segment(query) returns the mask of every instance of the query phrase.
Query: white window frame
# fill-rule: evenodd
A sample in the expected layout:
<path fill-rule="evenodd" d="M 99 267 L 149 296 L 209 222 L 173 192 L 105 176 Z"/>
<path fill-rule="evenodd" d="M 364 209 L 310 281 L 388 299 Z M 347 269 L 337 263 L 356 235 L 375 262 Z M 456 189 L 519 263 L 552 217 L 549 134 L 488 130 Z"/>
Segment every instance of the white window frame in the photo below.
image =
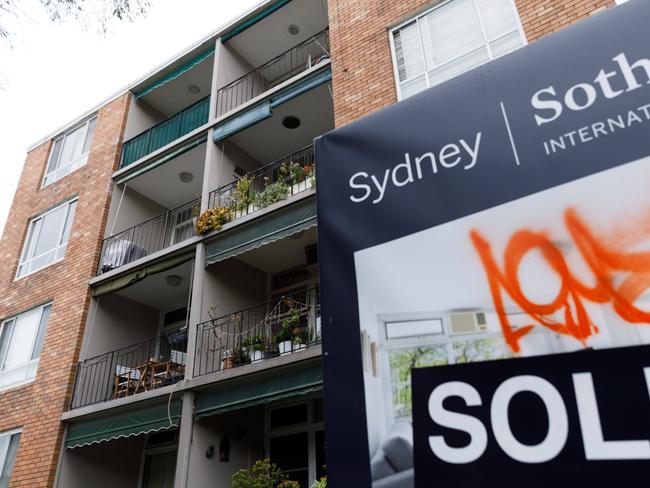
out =
<path fill-rule="evenodd" d="M 7 443 L 5 447 L 0 449 L 0 476 L 4 469 L 7 461 L 7 458 L 6 458 L 11 440 L 12 436 L 19 435 L 22 433 L 22 428 L 17 429 L 10 430 L 8 431 L 0 432 L 0 438 L 9 437 L 9 441 Z M 11 476 L 11 473 L 8 474 Z"/>
<path fill-rule="evenodd" d="M 0 357 L 0 380 L 5 373 L 9 373 L 21 368 L 26 368 L 26 375 L 24 379 L 0 386 L 0 391 L 17 387 L 34 381 L 37 371 L 40 358 L 40 354 L 39 357 L 31 359 L 24 365 L 18 367 L 7 372 L 3 371 L 3 366 L 4 358 Z M 49 306 L 51 312 L 52 302 L 48 302 L 5 319 L 0 322 L 0 339 L 4 330 L 8 323 L 13 322 L 14 326 L 12 330 L 11 335 L 8 339 L 10 345 L 15 329 L 16 320 L 22 315 L 40 309 L 39 320 L 39 324 L 30 346 L 30 358 L 33 356 L 36 343 L 41 331 L 40 330 L 44 309 Z M 48 325 L 47 323 L 42 326 L 46 328 L 42 333 L 45 334 Z"/>
<path fill-rule="evenodd" d="M 386 428 L 389 429 L 397 419 L 394 415 L 394 410 L 390 361 L 390 352 L 421 347 L 444 348 L 447 356 L 447 365 L 456 364 L 453 348 L 454 343 L 458 343 L 486 339 L 504 339 L 502 331 L 485 331 L 463 334 L 451 334 L 448 317 L 448 313 L 405 313 L 403 314 L 388 314 L 378 316 L 380 352 L 379 353 L 382 371 L 382 388 L 384 399 L 384 405 Z M 410 336 L 405 338 L 387 339 L 385 323 L 417 320 L 442 320 L 442 333 L 430 334 L 419 336 Z M 547 349 L 547 354 L 557 352 L 552 340 L 552 333 L 537 326 L 531 333 L 543 335 Z M 515 357 L 514 353 L 508 352 L 508 358 Z M 476 310 L 476 312 L 485 312 L 485 310 Z"/>
<path fill-rule="evenodd" d="M 67 251 L 68 240 L 63 242 L 65 226 L 70 218 L 70 208 L 72 204 L 77 202 L 79 198 L 74 198 L 56 206 L 37 216 L 32 218 L 28 224 L 28 228 L 18 266 L 16 272 L 15 280 L 21 279 L 48 267 L 56 263 L 64 260 L 65 252 L 58 258 L 55 257 L 59 250 L 65 247 Z M 56 247 L 38 255 L 34 256 L 32 255 L 37 244 L 42 228 L 41 224 L 36 231 L 37 222 L 49 214 L 54 212 L 65 206 L 68 206 L 65 218 L 63 219 L 58 232 L 58 238 Z M 28 271 L 20 275 L 21 267 L 54 250 L 55 256 L 54 260 L 38 268 L 32 269 L 28 265 Z M 31 234 L 35 232 L 39 234 L 36 237 Z M 72 228 L 73 222 L 71 222 L 70 235 L 72 232 Z M 73 221 L 75 216 L 72 216 Z"/>
<path fill-rule="evenodd" d="M 422 32 L 419 25 L 421 19 L 436 10 L 455 0 L 445 0 L 425 10 L 390 28 L 388 33 L 392 59 L 394 79 L 395 81 L 398 101 L 403 100 L 401 84 L 408 82 L 409 79 L 400 82 L 394 37 L 396 32 L 403 27 L 414 22 L 417 24 L 422 56 L 424 57 L 424 49 L 422 45 Z M 528 43 L 518 11 L 515 4 L 514 0 L 509 0 L 514 15 L 516 20 L 516 29 L 520 34 L 523 41 L 522 47 L 526 46 Z M 426 67 L 426 59 L 422 59 L 426 70 L 420 75 L 424 74 L 427 89 L 437 85 L 431 85 Z M 484 39 L 486 38 L 483 20 L 479 11 L 478 16 Z M 489 59 L 488 63 L 494 60 L 489 42 L 486 43 Z M 502 37 L 516 31 L 512 30 L 502 34 L 490 42 L 492 42 Z M 478 12 L 477 0 L 474 0 L 474 5 Z"/>
<path fill-rule="evenodd" d="M 281 437 L 294 434 L 307 433 L 308 437 L 308 482 L 310 487 L 316 480 L 317 467 L 316 464 L 316 432 L 325 430 L 324 421 L 315 422 L 314 414 L 313 401 L 323 398 L 316 396 L 310 396 L 300 400 L 290 400 L 279 403 L 266 406 L 265 411 L 265 456 L 270 459 L 270 440 L 274 437 Z M 281 427 L 271 428 L 270 423 L 271 411 L 301 404 L 306 404 L 307 412 L 307 418 L 306 422 L 293 424 Z"/>
<path fill-rule="evenodd" d="M 92 140 L 89 145 L 87 152 L 83 153 L 78 157 L 62 166 L 58 166 L 56 169 L 52 170 L 50 168 L 53 162 L 54 150 L 57 142 L 62 140 L 62 145 L 57 158 L 60 165 L 60 160 L 63 153 L 63 149 L 65 145 L 65 139 L 72 133 L 84 126 L 82 150 L 87 142 L 88 132 L 91 122 L 96 122 L 98 115 L 93 115 L 54 139 L 53 140 L 41 187 L 41 189 L 61 179 L 71 173 L 84 166 L 87 162 L 92 144 Z M 94 139 L 94 129 L 92 136 Z"/>

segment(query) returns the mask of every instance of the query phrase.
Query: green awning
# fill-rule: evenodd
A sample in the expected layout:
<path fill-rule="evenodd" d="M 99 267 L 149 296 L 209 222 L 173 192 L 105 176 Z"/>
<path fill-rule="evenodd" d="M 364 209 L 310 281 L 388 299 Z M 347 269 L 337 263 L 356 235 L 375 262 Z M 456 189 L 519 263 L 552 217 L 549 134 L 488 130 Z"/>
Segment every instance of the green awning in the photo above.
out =
<path fill-rule="evenodd" d="M 224 43 L 236 35 L 242 32 L 266 17 L 277 10 L 281 7 L 289 2 L 291 0 L 279 0 L 269 5 L 256 15 L 248 20 L 235 27 L 230 31 L 226 33 L 221 36 L 221 42 Z"/>
<path fill-rule="evenodd" d="M 93 289 L 92 296 L 96 297 L 111 293 L 128 287 L 144 279 L 148 276 L 156 274 L 173 268 L 191 260 L 194 258 L 194 253 L 178 255 L 166 260 L 150 264 L 144 267 L 117 277 L 110 281 L 101 284 Z"/>
<path fill-rule="evenodd" d="M 289 236 L 312 227 L 316 225 L 316 203 L 314 198 L 308 198 L 297 203 L 270 213 L 217 235 L 214 239 L 206 244 L 206 266 L 224 260 Z"/>
<path fill-rule="evenodd" d="M 233 381 L 223 386 L 201 393 L 197 394 L 195 401 L 195 415 L 197 419 L 230 411 L 268 403 L 284 399 L 316 392 L 322 390 L 322 370 L 319 362 L 265 376 L 261 376 L 244 380 Z"/>
<path fill-rule="evenodd" d="M 318 86 L 331 80 L 332 78 L 331 69 L 329 68 L 310 77 L 272 97 L 270 101 L 270 107 L 274 108 L 308 91 Z"/>
<path fill-rule="evenodd" d="M 271 105 L 269 101 L 267 101 L 254 107 L 253 107 L 233 118 L 228 120 L 215 128 L 212 137 L 214 142 L 216 143 L 261 121 L 271 117 Z"/>
<path fill-rule="evenodd" d="M 136 99 L 144 96 L 157 88 L 178 77 L 206 59 L 215 52 L 215 48 L 211 48 L 206 51 L 198 55 L 172 71 L 159 80 L 146 87 L 139 91 L 134 93 Z"/>
<path fill-rule="evenodd" d="M 172 401 L 168 408 L 167 402 L 118 412 L 87 420 L 69 423 L 65 444 L 66 449 L 70 449 L 112 440 L 115 439 L 129 437 L 177 427 L 181 416 L 182 405 L 180 398 Z"/>

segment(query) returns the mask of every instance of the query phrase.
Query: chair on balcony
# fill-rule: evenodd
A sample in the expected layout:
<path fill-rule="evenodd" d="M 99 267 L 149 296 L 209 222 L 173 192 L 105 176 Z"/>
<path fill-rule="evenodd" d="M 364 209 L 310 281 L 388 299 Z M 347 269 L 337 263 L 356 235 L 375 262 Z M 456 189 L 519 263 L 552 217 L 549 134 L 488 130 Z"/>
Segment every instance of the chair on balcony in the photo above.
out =
<path fill-rule="evenodd" d="M 140 374 L 139 370 L 130 368 L 125 366 L 118 365 L 116 368 L 115 377 L 114 398 L 119 398 L 131 395 L 136 392 L 140 383 Z"/>

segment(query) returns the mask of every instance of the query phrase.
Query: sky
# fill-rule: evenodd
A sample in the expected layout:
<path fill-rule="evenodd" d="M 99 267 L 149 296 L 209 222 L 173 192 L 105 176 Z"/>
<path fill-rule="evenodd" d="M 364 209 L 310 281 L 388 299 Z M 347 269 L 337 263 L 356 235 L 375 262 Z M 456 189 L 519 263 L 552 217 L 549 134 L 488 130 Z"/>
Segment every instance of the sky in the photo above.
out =
<path fill-rule="evenodd" d="M 14 22 L 15 35 L 10 49 L 0 47 L 0 234 L 4 226 L 22 169 L 28 147 L 95 106 L 130 83 L 260 2 L 256 0 L 225 1 L 221 0 L 152 0 L 147 16 L 130 23 L 113 22 L 105 35 L 85 29 L 76 22 L 53 24 L 37 9 L 21 13 Z M 30 3 L 21 1 L 21 7 Z"/>

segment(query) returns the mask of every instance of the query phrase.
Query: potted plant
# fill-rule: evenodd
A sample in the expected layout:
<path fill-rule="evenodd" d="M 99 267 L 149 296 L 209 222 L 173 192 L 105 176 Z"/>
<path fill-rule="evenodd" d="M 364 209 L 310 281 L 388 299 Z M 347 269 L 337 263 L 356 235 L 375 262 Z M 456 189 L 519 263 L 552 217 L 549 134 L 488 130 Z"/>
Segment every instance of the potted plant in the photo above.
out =
<path fill-rule="evenodd" d="M 224 207 L 209 208 L 199 216 L 196 226 L 196 235 L 204 235 L 210 232 L 221 230 L 222 225 L 230 221 L 231 214 L 230 210 Z"/>
<path fill-rule="evenodd" d="M 224 349 L 223 353 L 222 362 L 222 370 L 231 369 L 234 367 L 234 359 L 233 355 L 231 351 L 227 349 Z"/>
<path fill-rule="evenodd" d="M 262 191 L 253 194 L 251 200 L 254 210 L 264 208 L 277 202 L 286 199 L 292 189 L 281 179 L 279 179 L 273 183 L 268 184 L 268 177 L 264 177 L 265 187 Z"/>
<path fill-rule="evenodd" d="M 234 188 L 234 201 L 233 203 L 234 217 L 238 218 L 253 211 L 252 201 L 250 189 L 252 181 L 248 175 L 245 175 L 236 182 Z"/>
<path fill-rule="evenodd" d="M 240 346 L 236 346 L 233 350 L 232 353 L 233 365 L 236 367 L 250 362 L 250 357 L 246 350 Z"/>
<path fill-rule="evenodd" d="M 308 328 L 304 327 L 297 327 L 293 329 L 293 351 L 297 351 L 301 350 L 306 349 L 309 335 Z"/>
<path fill-rule="evenodd" d="M 244 342 L 244 346 L 246 350 L 250 357 L 251 361 L 255 362 L 263 359 L 264 352 L 267 348 L 266 340 L 264 336 L 260 334 L 251 336 Z"/>
<path fill-rule="evenodd" d="M 280 330 L 276 333 L 275 337 L 275 341 L 278 346 L 279 351 L 280 355 L 283 355 L 291 353 L 292 349 L 293 331 L 293 326 L 284 322 Z"/>

